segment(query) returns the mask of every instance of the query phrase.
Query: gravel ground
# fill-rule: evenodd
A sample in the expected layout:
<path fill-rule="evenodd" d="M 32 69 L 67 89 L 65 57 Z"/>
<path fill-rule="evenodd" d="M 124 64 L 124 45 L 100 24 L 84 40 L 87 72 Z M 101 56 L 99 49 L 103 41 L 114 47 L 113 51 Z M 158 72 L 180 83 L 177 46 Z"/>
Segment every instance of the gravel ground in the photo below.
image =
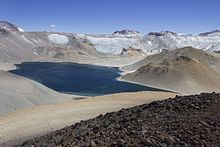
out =
<path fill-rule="evenodd" d="M 95 118 L 77 123 L 41 137 L 26 141 L 21 145 L 25 147 L 32 146 L 89 146 L 93 147 L 98 146 L 172 146 L 180 145 L 187 146 L 220 146 L 220 94 L 214 93 L 203 93 L 199 95 L 183 96 L 175 96 L 177 97 L 159 101 L 155 101 L 151 103 L 133 107 L 134 108 L 123 109 L 117 112 L 108 113 L 105 115 L 101 115 Z"/>

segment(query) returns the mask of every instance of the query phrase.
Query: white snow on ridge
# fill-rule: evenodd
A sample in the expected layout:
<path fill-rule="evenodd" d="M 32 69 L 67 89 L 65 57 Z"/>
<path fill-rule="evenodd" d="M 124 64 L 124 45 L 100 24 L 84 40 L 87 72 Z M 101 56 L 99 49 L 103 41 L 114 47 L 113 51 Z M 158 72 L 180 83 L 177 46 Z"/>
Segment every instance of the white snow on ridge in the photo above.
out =
<path fill-rule="evenodd" d="M 165 33 L 161 35 L 148 35 L 141 37 L 142 36 L 136 37 L 130 37 L 119 35 L 121 36 L 115 35 L 83 35 L 93 44 L 97 51 L 105 53 L 117 54 L 121 53 L 122 49 L 125 48 L 132 47 L 136 49 L 142 49 L 147 55 L 158 53 L 162 51 L 164 49 L 168 50 L 172 50 L 178 48 L 189 46 L 200 49 L 205 50 L 212 51 L 216 51 L 220 50 L 220 36 L 216 35 L 203 36 L 195 35 L 180 35 L 176 33 Z"/>
<path fill-rule="evenodd" d="M 24 32 L 24 30 L 23 29 L 18 27 L 18 29 L 20 32 Z"/>
<path fill-rule="evenodd" d="M 69 41 L 68 37 L 64 35 L 55 34 L 51 34 L 47 37 L 49 37 L 49 40 L 55 43 L 60 44 L 67 44 Z"/>
<path fill-rule="evenodd" d="M 135 37 L 131 38 L 123 37 L 93 37 L 87 36 L 87 39 L 93 44 L 94 44 L 97 51 L 105 53 L 117 54 L 121 53 L 122 49 L 125 48 L 131 47 L 135 46 L 137 49 L 138 45 L 136 43 L 139 39 Z"/>

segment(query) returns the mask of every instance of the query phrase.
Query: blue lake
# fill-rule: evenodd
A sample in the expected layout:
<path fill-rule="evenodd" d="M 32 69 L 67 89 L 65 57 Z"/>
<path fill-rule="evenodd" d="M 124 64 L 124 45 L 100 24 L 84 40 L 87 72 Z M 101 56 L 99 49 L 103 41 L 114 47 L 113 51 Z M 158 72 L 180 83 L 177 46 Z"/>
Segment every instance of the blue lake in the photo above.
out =
<path fill-rule="evenodd" d="M 121 71 L 117 68 L 113 67 L 107 67 L 91 65 L 84 64 L 70 63 L 66 62 L 64 63 L 42 62 L 24 62 L 24 63 L 16 65 L 18 69 L 10 71 L 12 73 L 31 79 L 40 83 L 56 91 L 64 93 L 74 94 L 86 96 L 93 96 L 109 94 L 124 92 L 148 91 L 163 91 L 158 89 L 157 89 L 140 85 L 116 80 L 120 75 Z"/>

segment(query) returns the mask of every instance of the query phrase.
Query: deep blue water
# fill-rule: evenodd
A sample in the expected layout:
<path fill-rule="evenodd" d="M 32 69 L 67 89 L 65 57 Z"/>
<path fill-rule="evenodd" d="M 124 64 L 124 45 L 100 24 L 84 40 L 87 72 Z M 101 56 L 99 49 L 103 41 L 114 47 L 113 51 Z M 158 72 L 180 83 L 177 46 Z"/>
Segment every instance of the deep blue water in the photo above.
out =
<path fill-rule="evenodd" d="M 24 62 L 24 63 L 16 65 L 18 69 L 10 71 L 12 73 L 17 74 L 22 76 L 36 81 L 50 88 L 59 92 L 74 94 L 89 96 L 92 96 L 124 92 L 149 91 L 160 91 L 157 89 L 148 87 L 136 84 L 129 83 L 116 80 L 120 75 L 121 71 L 117 68 L 113 67 L 107 67 L 91 65 L 84 64 L 70 63 L 67 62 L 63 63 L 41 62 Z"/>

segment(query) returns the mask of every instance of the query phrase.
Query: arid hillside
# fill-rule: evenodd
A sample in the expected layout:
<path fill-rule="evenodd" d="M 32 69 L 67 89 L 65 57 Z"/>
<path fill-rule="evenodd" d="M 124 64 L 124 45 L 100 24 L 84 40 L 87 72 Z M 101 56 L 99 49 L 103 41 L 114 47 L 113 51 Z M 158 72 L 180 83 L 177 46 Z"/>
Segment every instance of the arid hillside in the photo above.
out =
<path fill-rule="evenodd" d="M 135 71 L 127 74 L 122 77 L 122 79 L 134 82 L 137 82 L 146 85 L 159 88 L 181 93 L 186 94 L 193 94 L 203 92 L 220 92 L 220 58 L 219 54 L 215 53 L 211 53 L 200 50 L 195 49 L 191 47 L 186 47 L 184 48 L 178 49 L 171 51 L 167 51 L 157 54 L 149 56 L 142 60 L 130 66 L 124 67 L 124 70 L 128 70 Z"/>

